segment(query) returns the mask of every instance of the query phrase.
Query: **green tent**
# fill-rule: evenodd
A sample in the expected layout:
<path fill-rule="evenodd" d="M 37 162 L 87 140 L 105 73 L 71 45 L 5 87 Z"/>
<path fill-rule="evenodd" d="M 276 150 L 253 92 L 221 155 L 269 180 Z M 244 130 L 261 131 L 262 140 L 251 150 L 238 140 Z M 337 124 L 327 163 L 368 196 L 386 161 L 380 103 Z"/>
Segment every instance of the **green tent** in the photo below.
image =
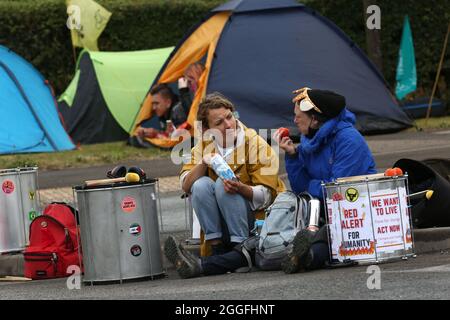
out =
<path fill-rule="evenodd" d="M 159 49 L 127 52 L 93 52 L 85 50 L 80 53 L 77 63 L 75 76 L 65 91 L 58 100 L 59 109 L 62 115 L 68 132 L 75 143 L 93 143 L 122 140 L 127 138 L 133 128 L 134 122 L 141 104 L 156 76 L 172 51 L 173 47 Z"/>

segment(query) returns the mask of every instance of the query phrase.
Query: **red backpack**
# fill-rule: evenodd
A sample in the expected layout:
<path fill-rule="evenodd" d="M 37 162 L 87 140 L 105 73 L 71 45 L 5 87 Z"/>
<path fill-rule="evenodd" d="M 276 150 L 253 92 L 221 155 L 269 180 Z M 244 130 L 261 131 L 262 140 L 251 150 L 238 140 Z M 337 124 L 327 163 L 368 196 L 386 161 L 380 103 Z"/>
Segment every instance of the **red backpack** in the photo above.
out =
<path fill-rule="evenodd" d="M 78 256 L 77 225 L 75 215 L 75 210 L 64 203 L 52 203 L 45 208 L 43 214 L 35 218 L 30 226 L 30 245 L 25 249 L 24 256 L 25 263 L 24 268 L 24 273 L 26 277 L 34 279 L 46 279 L 71 276 L 72 272 L 67 274 L 68 267 L 72 265 L 80 266 L 81 257 Z"/>

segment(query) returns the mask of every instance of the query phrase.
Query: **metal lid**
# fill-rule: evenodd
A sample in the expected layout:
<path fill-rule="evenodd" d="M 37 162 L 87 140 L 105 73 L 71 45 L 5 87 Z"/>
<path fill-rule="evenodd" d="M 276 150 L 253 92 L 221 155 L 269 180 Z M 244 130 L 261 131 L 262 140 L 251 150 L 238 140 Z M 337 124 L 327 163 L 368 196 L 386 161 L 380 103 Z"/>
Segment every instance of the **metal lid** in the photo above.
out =
<path fill-rule="evenodd" d="M 1 169 L 0 170 L 0 175 L 3 175 L 17 173 L 21 173 L 29 171 L 37 171 L 38 169 L 38 167 L 17 167 L 19 168 Z"/>
<path fill-rule="evenodd" d="M 111 189 L 121 188 L 132 187 L 142 186 L 156 183 L 159 180 L 156 178 L 148 178 L 138 182 L 123 182 L 106 184 L 94 186 L 87 186 L 83 185 L 73 186 L 74 191 L 90 190 Z"/>

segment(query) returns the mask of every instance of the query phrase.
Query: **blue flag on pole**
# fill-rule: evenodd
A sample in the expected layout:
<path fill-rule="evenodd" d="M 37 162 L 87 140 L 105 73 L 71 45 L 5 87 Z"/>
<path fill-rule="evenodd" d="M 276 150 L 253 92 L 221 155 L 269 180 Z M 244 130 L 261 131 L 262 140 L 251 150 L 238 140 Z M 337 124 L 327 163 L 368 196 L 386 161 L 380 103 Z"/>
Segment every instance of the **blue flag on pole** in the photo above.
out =
<path fill-rule="evenodd" d="M 416 90 L 417 86 L 417 76 L 415 58 L 414 48 L 412 34 L 411 30 L 408 16 L 405 16 L 403 28 L 403 31 L 399 53 L 399 60 L 397 68 L 396 81 L 397 81 L 396 90 L 396 95 L 399 100 L 403 99 L 406 95 Z"/>

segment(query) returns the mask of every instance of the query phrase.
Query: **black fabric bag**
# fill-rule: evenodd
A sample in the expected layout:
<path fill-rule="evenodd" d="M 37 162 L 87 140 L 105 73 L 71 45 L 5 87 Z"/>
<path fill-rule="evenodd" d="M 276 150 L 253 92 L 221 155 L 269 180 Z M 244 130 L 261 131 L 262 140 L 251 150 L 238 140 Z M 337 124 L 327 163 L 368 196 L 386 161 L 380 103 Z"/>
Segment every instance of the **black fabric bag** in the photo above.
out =
<path fill-rule="evenodd" d="M 448 181 L 450 182 L 450 157 L 449 159 L 437 158 L 432 158 L 430 159 L 426 159 L 422 161 L 424 163 L 430 167 L 443 177 Z"/>
<path fill-rule="evenodd" d="M 424 162 L 408 159 L 400 159 L 393 166 L 398 167 L 408 174 L 409 192 L 411 194 L 429 189 L 434 191 L 432 197 L 428 200 L 425 196 L 411 200 L 411 211 L 414 228 L 449 227 L 450 227 L 450 182 Z"/>

